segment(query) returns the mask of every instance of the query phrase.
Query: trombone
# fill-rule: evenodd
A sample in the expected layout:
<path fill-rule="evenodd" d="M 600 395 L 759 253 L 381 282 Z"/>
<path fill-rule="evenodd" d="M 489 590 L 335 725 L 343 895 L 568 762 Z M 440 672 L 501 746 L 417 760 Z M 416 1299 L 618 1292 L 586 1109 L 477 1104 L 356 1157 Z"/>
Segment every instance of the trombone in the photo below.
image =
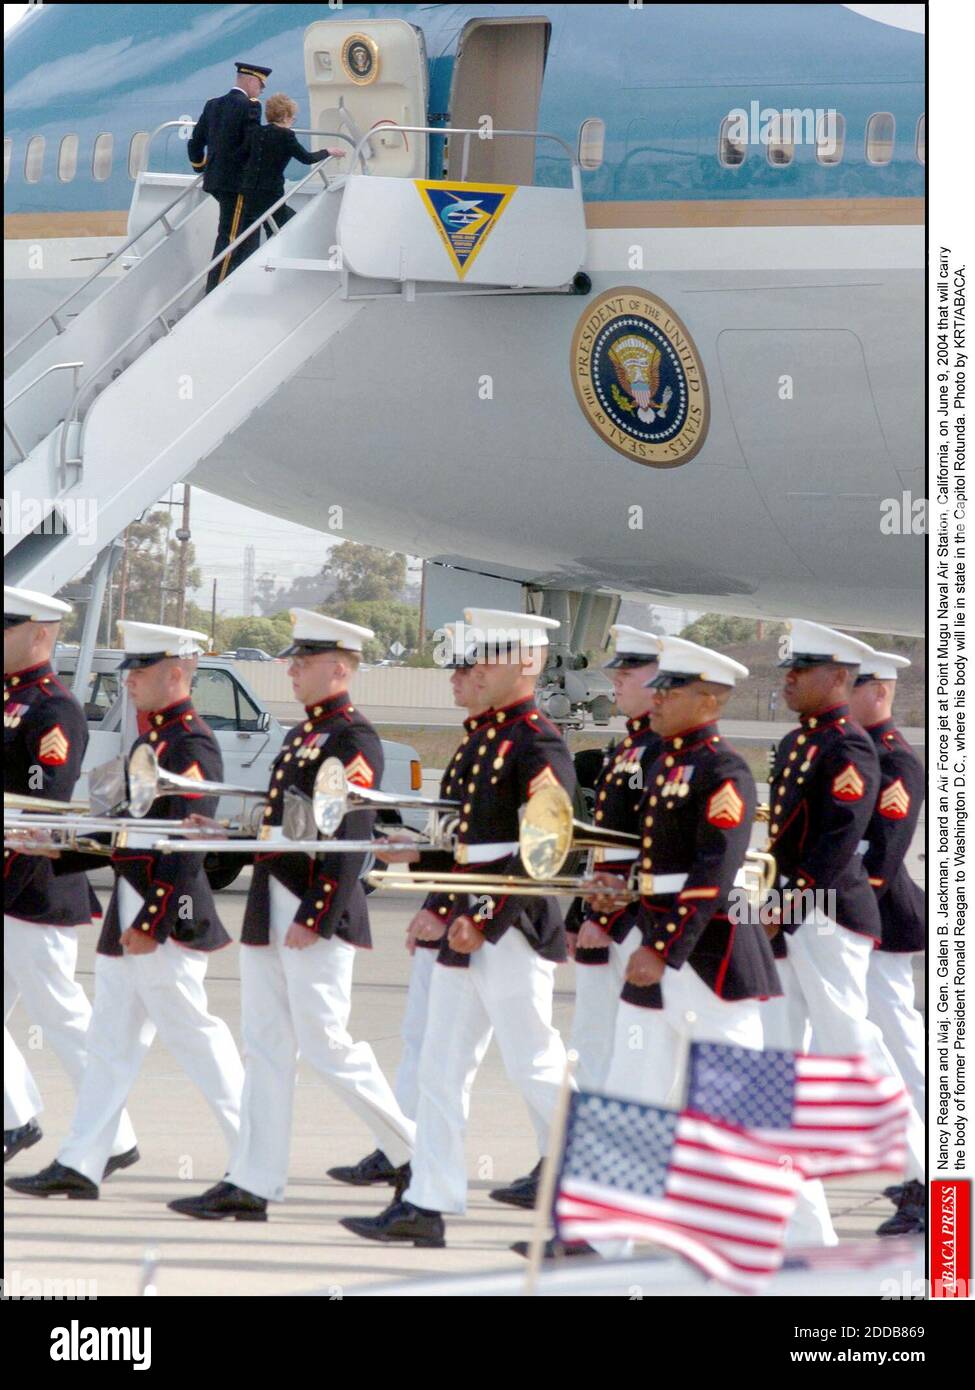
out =
<path fill-rule="evenodd" d="M 270 826 L 252 830 L 250 837 L 215 839 L 212 827 L 180 827 L 178 838 L 162 839 L 151 847 L 157 852 L 174 853 L 199 852 L 202 840 L 208 853 L 272 852 L 313 854 L 328 853 L 368 853 L 386 845 L 421 850 L 443 850 L 454 852 L 460 807 L 457 802 L 411 794 L 384 793 L 349 785 L 341 759 L 333 757 L 324 760 L 316 775 L 311 798 L 291 788 L 285 793 L 281 836 L 272 835 Z M 382 809 L 423 809 L 429 814 L 426 835 L 403 843 L 373 838 L 366 840 L 337 840 L 331 837 L 349 812 Z M 156 783 L 149 781 L 150 761 L 144 758 L 148 786 L 210 794 L 222 785 L 177 777 L 158 769 Z M 145 744 L 136 752 L 153 753 Z M 280 850 L 269 851 L 270 844 L 280 844 Z M 240 788 L 224 788 L 237 793 Z"/>
<path fill-rule="evenodd" d="M 642 840 L 639 835 L 603 828 L 574 819 L 571 799 L 561 787 L 543 787 L 525 803 L 519 833 L 519 854 L 528 878 L 513 874 L 371 872 L 366 878 L 375 887 L 385 887 L 415 892 L 507 893 L 518 896 L 548 896 L 560 892 L 585 897 L 609 896 L 619 901 L 632 902 L 654 893 L 654 874 L 631 869 L 625 888 L 617 889 L 599 882 L 591 875 L 600 850 L 627 848 L 638 854 Z M 741 872 L 742 885 L 751 903 L 758 905 L 774 885 L 777 872 L 775 859 L 765 851 L 748 850 Z M 569 855 L 580 850 L 589 851 L 590 861 L 586 876 L 559 875 Z"/>

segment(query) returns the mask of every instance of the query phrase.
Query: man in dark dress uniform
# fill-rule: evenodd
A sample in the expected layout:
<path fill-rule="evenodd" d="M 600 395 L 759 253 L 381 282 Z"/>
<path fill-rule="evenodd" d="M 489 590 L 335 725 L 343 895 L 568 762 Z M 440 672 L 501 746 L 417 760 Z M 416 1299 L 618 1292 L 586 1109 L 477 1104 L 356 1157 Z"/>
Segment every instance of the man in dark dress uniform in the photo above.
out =
<path fill-rule="evenodd" d="M 215 198 L 219 206 L 218 230 L 211 259 L 225 249 L 248 224 L 242 220 L 244 196 L 241 190 L 241 178 L 247 151 L 248 131 L 261 122 L 260 94 L 272 69 L 248 62 L 237 62 L 237 83 L 227 94 L 208 100 L 186 147 L 193 170 L 204 172 L 203 188 Z M 224 280 L 237 261 L 237 253 L 230 253 L 210 269 L 205 290 L 207 294 Z"/>
<path fill-rule="evenodd" d="M 415 1120 L 419 1097 L 419 1063 L 426 1026 L 430 986 L 437 956 L 446 927 L 447 895 L 430 893 L 408 924 L 406 946 L 412 958 L 409 986 L 401 1029 L 403 1048 L 393 1090 L 405 1114 Z M 462 757 L 480 710 L 474 686 L 475 661 L 464 653 L 451 651 L 444 665 L 451 670 L 451 686 L 455 703 L 468 711 L 463 742 L 442 774 L 439 795 L 444 800 L 460 800 L 463 780 Z M 381 1151 L 375 1150 L 353 1165 L 342 1165 L 327 1170 L 330 1177 L 353 1186 L 404 1185 L 409 1177 L 408 1167 L 395 1168 Z M 424 872 L 451 872 L 454 857 L 447 851 L 422 851 L 410 848 L 406 834 L 392 831 L 389 840 L 403 839 L 405 847 L 376 850 L 377 859 L 386 864 L 397 865 L 422 862 Z"/>
<path fill-rule="evenodd" d="M 507 1072 L 527 1102 L 541 1153 L 547 1152 L 550 1125 L 566 1066 L 564 1046 L 551 1021 L 555 964 L 566 958 L 564 925 L 555 899 L 506 893 L 473 896 L 459 891 L 430 906 L 446 925 L 430 989 L 427 1025 L 420 1062 L 416 1150 L 409 1187 L 375 1218 L 345 1218 L 341 1224 L 367 1239 L 437 1247 L 445 1244 L 443 1214 L 465 1211 L 467 1185 L 464 1136 L 471 1086 L 492 1031 L 496 1034 Z M 518 809 L 542 786 L 558 785 L 573 795 L 575 778 L 571 755 L 557 729 L 537 710 L 534 686 L 554 620 L 527 614 L 467 609 L 464 618 L 477 637 L 481 713 L 468 721 L 464 741 L 452 767 L 462 800 L 454 867 L 461 872 L 520 873 Z"/>
<path fill-rule="evenodd" d="M 760 1001 L 780 991 L 769 942 L 762 927 L 731 913 L 732 893 L 743 889 L 741 874 L 756 809 L 755 783 L 745 761 L 723 740 L 716 722 L 736 682 L 749 672 L 729 657 L 680 638 L 662 638 L 657 673 L 649 683 L 657 695 L 649 722 L 662 741 L 649 773 L 640 815 L 641 844 L 640 873 L 646 877 L 637 915 L 642 944 L 630 955 L 617 1016 L 613 1054 L 605 1084 L 605 1092 L 646 1103 L 679 1107 L 683 1102 L 688 1044 L 692 1041 L 728 1042 L 760 1050 L 763 1043 Z"/>
<path fill-rule="evenodd" d="M 122 1108 L 157 1031 L 173 1057 L 199 1087 L 214 1113 L 232 1153 L 237 1138 L 243 1070 L 229 1027 L 209 1011 L 204 981 L 209 955 L 230 942 L 218 918 L 200 854 L 169 854 L 149 848 L 162 837 L 159 829 L 139 831 L 136 819 L 125 843 L 111 853 L 115 882 L 98 944 L 95 1007 L 89 1034 L 87 1061 L 71 1129 L 54 1162 L 35 1176 L 9 1180 L 13 1190 L 37 1197 L 64 1195 L 77 1199 L 95 1199 Z M 190 630 L 123 620 L 122 629 L 129 694 L 148 725 L 135 744 L 154 748 L 161 768 L 194 780 L 220 781 L 223 761 L 214 735 L 192 707 L 190 688 L 203 635 Z M 149 814 L 178 823 L 195 810 L 215 810 L 217 797 L 163 794 L 155 800 Z M 92 854 L 64 851 L 53 861 L 55 873 L 79 867 L 102 868 L 107 859 Z"/>
<path fill-rule="evenodd" d="M 599 1090 L 604 1082 L 613 1051 L 616 1013 L 629 956 L 642 941 L 637 925 L 638 905 L 576 899 L 569 911 L 566 924 L 571 939 L 575 941 L 576 1003 L 571 1043 L 579 1058 L 577 1077 L 582 1088 Z M 655 696 L 647 684 L 656 673 L 661 639 L 623 624 L 612 627 L 616 652 L 605 668 L 611 671 L 617 706 L 627 717 L 627 735 L 607 754 L 595 786 L 594 823 L 597 827 L 640 834 L 639 811 L 645 795 L 649 771 L 659 752 L 662 738 L 650 726 Z M 636 847 L 596 850 L 594 857 L 597 872 L 611 887 L 614 881 L 622 888 L 639 854 Z"/>
<path fill-rule="evenodd" d="M 770 780 L 770 849 L 778 864 L 782 923 L 789 967 L 787 987 L 799 991 L 798 1010 L 812 1025 L 812 1051 L 829 1056 L 865 1056 L 881 1076 L 899 1074 L 879 1027 L 868 1018 L 867 980 L 871 957 L 882 936 L 881 914 L 862 854 L 881 788 L 881 770 L 875 743 L 852 717 L 848 699 L 861 663 L 873 656 L 872 649 L 859 640 L 812 622 L 794 619 L 790 624 L 789 651 L 783 662 L 785 703 L 800 716 L 800 725 L 781 740 Z M 924 1130 L 919 1116 L 912 1105 L 907 1130 L 907 1179 L 920 1180 L 925 1170 Z"/>
<path fill-rule="evenodd" d="M 373 727 L 351 704 L 347 683 L 358 666 L 363 643 L 373 631 L 309 610 L 295 609 L 293 643 L 286 649 L 295 696 L 305 705 L 306 719 L 289 732 L 272 767 L 262 839 L 269 840 L 269 852 L 257 854 L 244 917 L 241 958 L 242 1029 L 246 1066 L 239 1145 L 226 1179 L 197 1197 L 170 1202 L 172 1210 L 199 1219 L 266 1220 L 267 1201 L 283 1201 L 287 1176 L 298 1053 L 336 1091 L 372 1132 L 376 1145 L 396 1168 L 409 1162 L 416 1128 L 400 1108 L 369 1044 L 353 1041 L 348 1031 L 355 950 L 371 946 L 367 901 L 360 875 L 366 855 L 326 851 L 316 856 L 285 851 L 283 828 L 283 800 L 290 789 L 311 796 L 322 757 L 340 758 L 350 785 L 377 790 L 383 771 L 382 743 Z M 334 839 L 368 839 L 375 813 L 366 810 L 347 813 Z"/>
<path fill-rule="evenodd" d="M 863 861 L 880 910 L 882 938 L 871 954 L 867 980 L 868 1016 L 878 1027 L 919 1114 L 925 1113 L 925 1024 L 915 1004 L 914 955 L 926 950 L 925 894 L 906 869 L 905 858 L 915 833 L 925 793 L 925 769 L 893 721 L 892 710 L 898 673 L 911 663 L 899 654 L 875 652 L 864 658 L 850 700 L 851 713 L 873 739 L 880 762 L 881 781 L 876 805 L 865 835 Z M 879 1227 L 882 1234 L 915 1233 L 923 1229 L 925 1196 L 921 1183 L 916 1180 L 884 1190 L 898 1204 L 898 1212 Z"/>
<path fill-rule="evenodd" d="M 4 850 L 4 1016 L 6 1020 L 21 997 L 34 1027 L 41 1029 L 45 1044 L 54 1050 L 76 1090 L 83 1079 L 91 1006 L 75 974 L 78 946 L 75 927 L 92 921 L 88 883 L 82 872 L 56 879 L 49 859 Z M 50 663 L 62 618 L 71 611 L 70 605 L 37 592 L 4 586 L 4 791 L 69 802 L 80 772 L 89 736 L 81 704 L 56 676 Z M 36 1117 L 42 1108 L 41 1096 L 21 1051 L 5 1028 L 4 1065 L 4 1162 L 41 1140 L 42 1133 Z M 117 1131 L 109 1137 L 112 1160 L 131 1154 L 136 1140 L 127 1116 L 122 1116 Z"/>

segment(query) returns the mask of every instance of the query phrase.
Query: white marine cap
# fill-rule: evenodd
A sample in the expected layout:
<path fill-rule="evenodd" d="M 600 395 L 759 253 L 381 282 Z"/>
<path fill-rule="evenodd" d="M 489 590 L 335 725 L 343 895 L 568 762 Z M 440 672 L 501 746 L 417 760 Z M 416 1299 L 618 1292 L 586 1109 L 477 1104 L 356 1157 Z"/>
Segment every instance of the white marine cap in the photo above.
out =
<path fill-rule="evenodd" d="M 660 645 L 657 674 L 647 683 L 647 688 L 666 689 L 688 684 L 699 680 L 734 687 L 737 680 L 749 676 L 748 668 L 724 654 L 677 637 L 658 638 Z"/>
<path fill-rule="evenodd" d="M 881 652 L 871 649 L 869 656 L 865 656 L 860 665 L 860 670 L 855 683 L 858 685 L 872 680 L 883 681 L 893 681 L 897 679 L 899 671 L 911 665 L 910 659 L 898 654 Z"/>
<path fill-rule="evenodd" d="M 201 654 L 206 648 L 208 641 L 206 634 L 193 630 L 128 620 L 118 620 L 118 627 L 121 633 L 125 656 L 117 669 L 122 670 L 148 667 L 168 658 L 183 658 Z"/>
<path fill-rule="evenodd" d="M 364 643 L 376 635 L 372 629 L 336 619 L 325 614 L 301 608 L 291 609 L 291 617 L 293 625 L 292 642 L 278 656 L 283 657 L 298 655 L 310 655 L 330 651 L 362 652 Z"/>
<path fill-rule="evenodd" d="M 603 669 L 638 666 L 645 665 L 658 660 L 661 646 L 661 638 L 652 634 L 623 624 L 616 624 L 609 627 L 615 643 L 615 653 L 612 659 L 605 663 Z"/>
<path fill-rule="evenodd" d="M 16 626 L 28 621 L 41 622 L 59 622 L 72 611 L 71 605 L 60 600 L 35 591 L 4 585 L 4 608 L 5 628 Z"/>
<path fill-rule="evenodd" d="M 467 627 L 462 648 L 468 651 L 475 650 L 482 661 L 485 656 L 515 649 L 531 649 L 549 645 L 549 632 L 559 629 L 562 624 L 557 620 L 528 613 L 479 608 L 465 608 L 464 617 Z"/>
<path fill-rule="evenodd" d="M 872 654 L 872 649 L 862 641 L 819 624 L 805 620 L 793 619 L 787 624 L 789 635 L 789 648 L 787 657 L 778 663 L 780 667 L 809 667 L 826 664 L 837 664 L 849 666 L 860 666 L 864 660 Z"/>

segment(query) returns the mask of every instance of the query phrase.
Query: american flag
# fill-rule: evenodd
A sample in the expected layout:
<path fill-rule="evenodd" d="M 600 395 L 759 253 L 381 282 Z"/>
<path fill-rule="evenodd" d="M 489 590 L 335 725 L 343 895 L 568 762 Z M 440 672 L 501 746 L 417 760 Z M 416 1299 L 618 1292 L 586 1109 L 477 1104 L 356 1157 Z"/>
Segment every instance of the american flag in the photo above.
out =
<path fill-rule="evenodd" d="M 742 1129 L 793 1160 L 807 1176 L 820 1178 L 883 1170 L 902 1171 L 906 1156 L 906 1131 L 910 1102 L 899 1077 L 878 1075 L 863 1057 L 819 1056 L 780 1050 L 755 1051 L 727 1044 L 696 1042 L 691 1045 L 687 1111 Z"/>
<path fill-rule="evenodd" d="M 791 1165 L 783 1165 L 766 1147 L 735 1128 L 705 1118 L 580 1091 L 571 1097 L 564 1152 L 557 1184 L 554 1212 L 557 1236 L 565 1241 L 641 1240 L 675 1250 L 710 1275 L 745 1293 L 757 1293 L 781 1264 L 784 1234 L 803 1176 Z"/>

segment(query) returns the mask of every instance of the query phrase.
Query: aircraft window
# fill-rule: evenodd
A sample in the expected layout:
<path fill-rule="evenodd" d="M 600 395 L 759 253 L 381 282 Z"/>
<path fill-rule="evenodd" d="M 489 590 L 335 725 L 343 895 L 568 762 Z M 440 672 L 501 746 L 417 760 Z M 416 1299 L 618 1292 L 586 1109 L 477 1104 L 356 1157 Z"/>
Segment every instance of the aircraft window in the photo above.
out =
<path fill-rule="evenodd" d="M 76 177 L 79 148 L 79 135 L 73 134 L 65 136 L 61 141 L 59 149 L 57 170 L 58 178 L 61 182 L 70 182 Z"/>
<path fill-rule="evenodd" d="M 919 163 L 926 164 L 926 115 L 922 114 L 918 119 L 916 131 L 915 149 L 916 157 Z"/>
<path fill-rule="evenodd" d="M 12 155 L 12 139 L 4 138 L 4 183 L 8 181 Z"/>
<path fill-rule="evenodd" d="M 104 181 L 108 179 L 111 173 L 114 139 L 112 133 L 101 133 L 96 136 L 93 149 L 92 168 L 93 178 L 98 181 Z"/>
<path fill-rule="evenodd" d="M 600 167 L 604 159 L 605 122 L 600 118 L 587 118 L 581 124 L 579 133 L 578 150 L 579 163 L 583 169 L 594 170 Z"/>
<path fill-rule="evenodd" d="M 131 138 L 128 157 L 128 169 L 129 177 L 133 180 L 147 168 L 147 155 L 149 140 L 149 132 L 137 132 Z"/>
<path fill-rule="evenodd" d="M 737 167 L 744 162 L 747 150 L 746 144 L 741 138 L 738 128 L 739 121 L 729 116 L 723 119 L 719 131 L 719 162 L 725 167 Z"/>
<path fill-rule="evenodd" d="M 816 150 L 818 162 L 825 165 L 832 165 L 840 163 L 843 156 L 845 137 L 845 118 L 833 109 L 818 115 L 816 130 Z"/>
<path fill-rule="evenodd" d="M 30 138 L 26 149 L 24 174 L 26 182 L 33 184 L 39 182 L 42 176 L 45 150 L 45 139 L 42 135 Z"/>
<path fill-rule="evenodd" d="M 893 154 L 895 126 L 894 116 L 886 111 L 872 114 L 867 122 L 865 147 L 867 161 L 875 165 L 884 165 L 890 162 Z"/>
<path fill-rule="evenodd" d="M 794 129 L 791 116 L 787 118 L 778 112 L 769 122 L 768 131 L 767 160 L 770 164 L 782 167 L 791 164 L 794 156 Z"/>

